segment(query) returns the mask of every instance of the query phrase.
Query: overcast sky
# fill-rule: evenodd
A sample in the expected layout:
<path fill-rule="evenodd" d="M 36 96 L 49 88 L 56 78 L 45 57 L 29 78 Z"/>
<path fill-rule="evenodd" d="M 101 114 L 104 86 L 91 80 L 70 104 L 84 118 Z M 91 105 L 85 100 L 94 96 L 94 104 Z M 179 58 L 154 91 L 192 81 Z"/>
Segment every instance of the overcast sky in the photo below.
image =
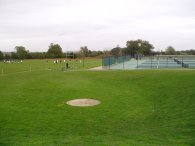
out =
<path fill-rule="evenodd" d="M 63 51 L 78 50 L 82 46 L 88 46 L 88 49 L 95 50 L 103 50 L 110 49 L 118 45 L 121 47 L 125 46 L 127 40 L 132 40 L 141 39 L 146 40 L 153 44 L 156 51 L 165 50 L 166 47 L 171 45 L 178 50 L 195 49 L 195 0 L 0 0 L 0 51 L 14 51 L 14 46 L 23 46 L 32 52 L 37 51 L 47 51 L 50 43 L 58 43 L 63 49 Z"/>

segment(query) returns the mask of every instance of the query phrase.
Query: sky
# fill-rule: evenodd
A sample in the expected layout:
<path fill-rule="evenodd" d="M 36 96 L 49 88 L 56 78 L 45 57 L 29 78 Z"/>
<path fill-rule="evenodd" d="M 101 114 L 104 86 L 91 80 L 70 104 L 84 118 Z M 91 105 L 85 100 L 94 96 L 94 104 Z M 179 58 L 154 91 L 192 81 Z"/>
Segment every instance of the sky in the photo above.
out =
<path fill-rule="evenodd" d="M 125 47 L 128 40 L 135 40 L 140 39 L 148 41 L 155 47 L 155 51 L 165 50 L 168 46 L 172 46 L 177 50 L 184 50 L 195 49 L 195 0 L 0 0 L 0 50 L 5 52 L 14 51 L 15 46 L 23 46 L 31 52 L 47 52 L 50 43 L 59 44 L 62 48 L 64 52 L 69 51 L 75 51 L 79 50 L 81 46 L 86 46 L 91 50 L 110 50 L 118 45 L 121 47 Z"/>

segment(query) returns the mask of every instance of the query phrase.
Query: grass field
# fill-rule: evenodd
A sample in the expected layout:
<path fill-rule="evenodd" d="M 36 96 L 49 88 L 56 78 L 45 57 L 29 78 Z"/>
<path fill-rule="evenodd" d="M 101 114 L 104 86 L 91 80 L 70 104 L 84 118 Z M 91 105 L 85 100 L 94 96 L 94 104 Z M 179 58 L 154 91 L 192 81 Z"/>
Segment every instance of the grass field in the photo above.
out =
<path fill-rule="evenodd" d="M 64 60 L 66 59 L 58 59 L 59 61 L 61 60 L 61 63 L 54 64 L 54 60 L 58 60 L 56 59 L 38 59 L 34 60 L 24 60 L 21 64 L 21 62 L 10 63 L 6 63 L 0 62 L 0 74 L 5 74 L 27 72 L 41 70 L 58 70 L 58 71 L 62 70 L 66 71 L 66 64 L 68 61 L 69 66 L 68 70 L 80 70 L 87 69 L 99 66 L 103 65 L 102 64 L 101 59 L 84 59 L 72 60 L 68 59 L 67 58 L 65 63 Z"/>
<path fill-rule="evenodd" d="M 39 70 L 14 74 L 8 74 L 0 75 L 0 145 L 5 146 L 86 146 L 179 146 L 195 146 L 195 70 L 155 70 L 121 71 L 61 71 L 60 68 L 49 70 Z M 92 107 L 72 107 L 66 104 L 67 101 L 76 98 L 92 98 L 100 100 L 102 104 Z M 92 66 L 97 66 L 100 64 L 96 62 Z M 12 72 L 17 71 L 13 69 Z"/>

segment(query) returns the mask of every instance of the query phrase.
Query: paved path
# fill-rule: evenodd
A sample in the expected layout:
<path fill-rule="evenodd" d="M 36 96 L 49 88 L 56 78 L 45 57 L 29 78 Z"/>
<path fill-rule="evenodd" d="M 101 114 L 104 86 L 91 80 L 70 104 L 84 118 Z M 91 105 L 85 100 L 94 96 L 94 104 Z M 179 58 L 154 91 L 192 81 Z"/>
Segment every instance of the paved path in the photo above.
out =
<path fill-rule="evenodd" d="M 102 67 L 103 66 L 99 66 L 97 67 L 88 69 L 91 70 L 103 70 Z"/>

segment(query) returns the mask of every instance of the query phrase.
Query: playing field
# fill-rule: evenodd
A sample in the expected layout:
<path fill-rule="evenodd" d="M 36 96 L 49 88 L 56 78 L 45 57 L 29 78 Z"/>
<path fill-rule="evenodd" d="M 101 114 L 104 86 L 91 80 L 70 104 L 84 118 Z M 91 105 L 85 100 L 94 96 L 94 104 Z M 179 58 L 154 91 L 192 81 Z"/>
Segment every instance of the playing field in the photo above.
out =
<path fill-rule="evenodd" d="M 34 62 L 26 65 L 27 69 L 22 72 L 21 71 L 25 64 L 17 64 L 15 68 L 4 65 L 4 74 L 0 74 L 0 145 L 5 146 L 132 146 L 191 146 L 195 145 L 195 70 L 154 70 L 120 71 L 97 71 L 79 70 L 75 71 L 71 70 L 61 70 L 61 65 L 55 68 L 53 63 L 45 67 L 48 62 L 44 61 L 43 66 L 39 68 L 40 61 Z M 99 100 L 101 104 L 91 107 L 74 107 L 66 104 L 66 101 L 77 98 L 91 98 Z M 90 61 L 86 68 L 94 67 L 102 64 L 98 60 Z"/>
<path fill-rule="evenodd" d="M 25 60 L 21 62 L 20 60 L 15 62 L 7 63 L 0 62 L 0 73 L 1 75 L 21 73 L 34 71 L 43 70 L 69 71 L 80 70 L 87 69 L 99 66 L 103 65 L 102 64 L 102 60 L 100 59 L 61 59 L 36 59 L 34 60 Z M 54 63 L 54 61 L 58 61 L 58 63 Z M 68 67 L 67 69 L 67 65 L 68 63 Z"/>

